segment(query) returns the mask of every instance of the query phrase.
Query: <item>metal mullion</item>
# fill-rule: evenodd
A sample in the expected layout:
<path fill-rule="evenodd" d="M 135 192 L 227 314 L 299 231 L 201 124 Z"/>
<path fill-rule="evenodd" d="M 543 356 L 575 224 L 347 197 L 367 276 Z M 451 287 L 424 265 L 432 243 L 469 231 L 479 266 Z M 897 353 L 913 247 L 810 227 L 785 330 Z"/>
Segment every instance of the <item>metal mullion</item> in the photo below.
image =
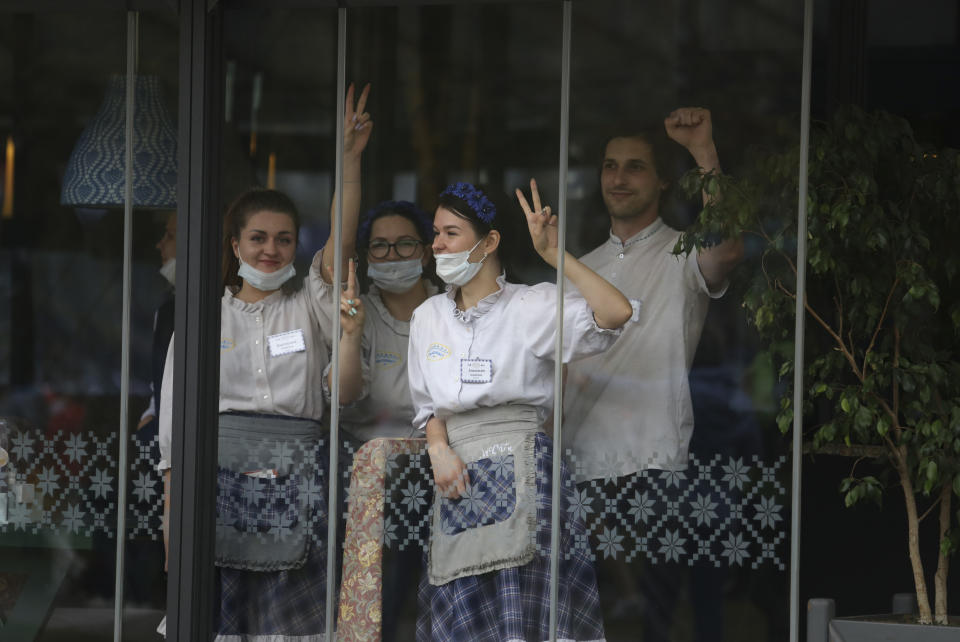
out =
<path fill-rule="evenodd" d="M 564 0 L 563 5 L 561 68 L 561 101 L 558 212 L 558 254 L 556 288 L 556 318 L 554 390 L 554 411 L 551 501 L 550 616 L 550 640 L 555 642 L 557 635 L 557 622 L 559 577 L 560 505 L 563 398 L 563 342 L 564 320 L 564 276 L 566 241 L 567 187 L 569 140 L 570 61 L 572 0 Z"/>
<path fill-rule="evenodd" d="M 169 575 L 167 598 L 167 639 L 185 641 L 205 641 L 211 638 L 214 610 L 214 543 L 219 376 L 220 299 L 222 292 L 219 279 L 221 224 L 219 204 L 219 162 L 222 91 L 220 71 L 222 10 L 215 2 L 208 9 L 208 0 L 180 0 L 180 42 L 177 205 L 178 233 L 177 253 L 174 364 Z"/>
<path fill-rule="evenodd" d="M 813 0 L 805 0 L 802 65 L 801 112 L 798 188 L 797 267 L 795 322 L 795 329 L 793 421 L 793 442 L 791 506 L 790 620 L 790 642 L 799 642 L 799 583 L 801 506 L 800 501 L 802 474 L 802 436 L 803 418 L 802 413 L 805 334 L 805 322 L 806 264 L 808 165 L 810 134 L 810 109 L 812 66 Z"/>
<path fill-rule="evenodd" d="M 326 616 L 326 640 L 334 640 L 335 609 L 337 525 L 339 520 L 339 511 L 337 497 L 339 478 L 338 465 L 340 377 L 340 357 L 339 340 L 341 329 L 339 310 L 339 293 L 343 281 L 342 264 L 343 166 L 343 147 L 346 58 L 346 31 L 347 9 L 342 7 L 338 9 L 337 62 L 336 141 L 335 188 L 335 218 L 330 242 L 334 242 L 334 271 L 333 282 L 334 296 L 331 388 L 329 454 L 329 464 L 328 481 L 329 485 L 328 504 Z"/>
<path fill-rule="evenodd" d="M 127 474 L 129 427 L 130 338 L 130 316 L 132 269 L 133 161 L 136 66 L 136 57 L 139 44 L 139 13 L 130 10 L 127 15 L 125 89 L 124 166 L 124 202 L 122 290 L 120 413 L 118 465 L 118 474 L 114 616 L 114 641 L 120 642 L 122 638 L 122 614 L 123 608 L 126 528 Z"/>

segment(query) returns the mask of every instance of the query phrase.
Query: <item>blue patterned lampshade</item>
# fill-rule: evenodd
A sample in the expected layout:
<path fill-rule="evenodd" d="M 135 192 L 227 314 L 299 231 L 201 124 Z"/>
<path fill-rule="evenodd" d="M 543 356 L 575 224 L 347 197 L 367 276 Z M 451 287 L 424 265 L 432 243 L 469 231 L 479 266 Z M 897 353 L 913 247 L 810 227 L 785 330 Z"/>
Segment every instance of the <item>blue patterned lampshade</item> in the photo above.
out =
<path fill-rule="evenodd" d="M 124 201 L 125 76 L 114 75 L 110 77 L 105 98 L 93 120 L 84 129 L 71 154 L 64 176 L 61 198 L 61 205 L 89 207 L 123 207 Z M 134 128 L 133 206 L 139 208 L 172 209 L 176 207 L 177 158 L 177 132 L 163 104 L 160 80 L 155 76 L 137 76 L 135 89 Z"/>

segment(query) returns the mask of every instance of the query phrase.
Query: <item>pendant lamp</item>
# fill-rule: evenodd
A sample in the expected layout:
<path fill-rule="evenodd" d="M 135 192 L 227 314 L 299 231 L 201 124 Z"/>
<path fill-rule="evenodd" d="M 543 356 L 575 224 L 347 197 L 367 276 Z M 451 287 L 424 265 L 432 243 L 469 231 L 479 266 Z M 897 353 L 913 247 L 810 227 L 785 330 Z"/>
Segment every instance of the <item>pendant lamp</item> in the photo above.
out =
<path fill-rule="evenodd" d="M 62 205 L 82 207 L 122 207 L 124 203 L 124 168 L 125 77 L 121 75 L 111 75 L 105 97 L 95 117 L 84 129 L 73 150 L 65 171 L 60 201 Z M 176 209 L 177 139 L 176 129 L 163 104 L 160 80 L 158 76 L 135 76 L 133 171 L 133 207 L 143 209 Z"/>

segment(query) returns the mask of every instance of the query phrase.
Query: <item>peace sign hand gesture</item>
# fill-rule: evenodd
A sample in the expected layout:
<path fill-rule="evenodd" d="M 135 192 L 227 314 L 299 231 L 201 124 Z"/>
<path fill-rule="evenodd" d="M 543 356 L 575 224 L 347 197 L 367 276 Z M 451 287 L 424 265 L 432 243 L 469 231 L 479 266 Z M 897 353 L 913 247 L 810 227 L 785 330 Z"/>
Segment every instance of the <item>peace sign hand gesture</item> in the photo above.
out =
<path fill-rule="evenodd" d="M 358 292 L 356 281 L 356 261 L 350 258 L 348 268 L 348 279 L 346 289 L 341 293 L 340 310 L 341 327 L 345 335 L 356 336 L 362 334 L 365 314 Z"/>
<path fill-rule="evenodd" d="M 348 88 L 346 93 L 344 113 L 344 156 L 358 156 L 363 152 L 370 138 L 373 126 L 373 122 L 369 113 L 365 111 L 367 101 L 370 89 L 370 83 L 365 85 L 354 109 L 354 100 L 355 88 L 352 82 Z"/>
<path fill-rule="evenodd" d="M 540 197 L 535 179 L 531 179 L 530 183 L 533 206 L 530 206 L 522 191 L 518 187 L 516 195 L 526 217 L 529 230 L 534 248 L 545 261 L 552 266 L 556 268 L 558 241 L 558 218 L 551 210 L 550 206 L 542 206 Z"/>

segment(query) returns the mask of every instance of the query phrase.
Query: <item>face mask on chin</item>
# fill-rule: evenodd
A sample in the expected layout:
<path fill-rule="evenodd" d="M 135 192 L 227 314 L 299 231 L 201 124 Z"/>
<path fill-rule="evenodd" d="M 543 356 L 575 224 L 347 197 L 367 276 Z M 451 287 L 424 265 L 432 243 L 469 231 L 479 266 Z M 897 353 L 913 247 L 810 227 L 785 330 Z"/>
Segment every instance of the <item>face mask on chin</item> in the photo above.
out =
<path fill-rule="evenodd" d="M 484 239 L 480 239 L 470 250 L 455 253 L 439 254 L 435 255 L 437 274 L 445 283 L 456 286 L 462 286 L 469 282 L 480 270 L 487 255 L 485 252 L 480 262 L 472 263 L 468 261 L 470 255 Z"/>
<path fill-rule="evenodd" d="M 238 270 L 238 275 L 247 283 L 258 290 L 263 291 L 273 291 L 278 289 L 286 282 L 296 274 L 295 269 L 292 262 L 277 270 L 269 273 L 260 271 L 245 263 L 238 255 L 240 266 Z"/>
<path fill-rule="evenodd" d="M 420 258 L 407 260 L 391 261 L 380 263 L 368 263 L 367 275 L 380 290 L 398 294 L 408 291 L 420 280 L 422 273 L 422 264 Z"/>
<path fill-rule="evenodd" d="M 175 265 L 176 261 L 175 258 L 171 258 L 163 264 L 159 271 L 160 275 L 165 279 L 166 279 L 171 286 L 175 286 Z"/>

